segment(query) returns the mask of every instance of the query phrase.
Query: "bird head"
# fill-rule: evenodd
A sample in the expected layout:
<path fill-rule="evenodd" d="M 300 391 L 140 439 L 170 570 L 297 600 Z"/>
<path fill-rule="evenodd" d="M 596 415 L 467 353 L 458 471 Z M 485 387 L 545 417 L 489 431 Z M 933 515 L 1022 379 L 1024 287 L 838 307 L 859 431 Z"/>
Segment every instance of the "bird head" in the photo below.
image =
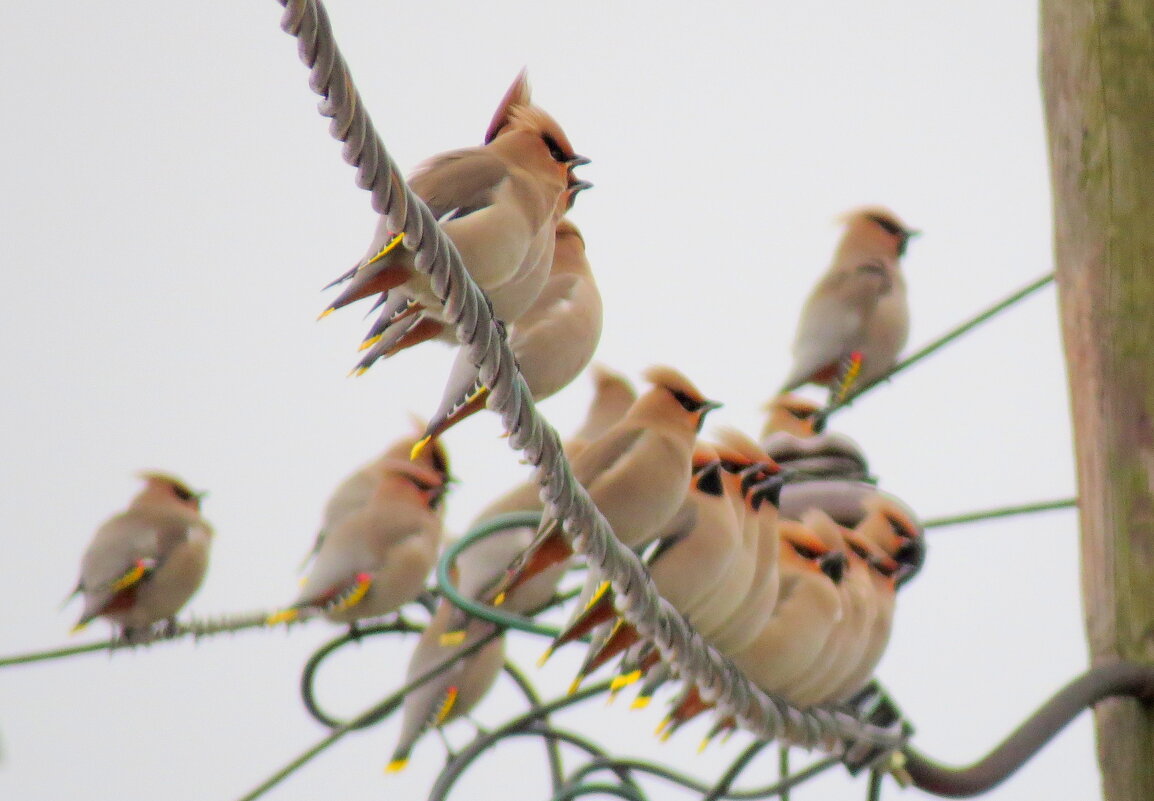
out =
<path fill-rule="evenodd" d="M 869 206 L 849 211 L 841 217 L 846 226 L 846 233 L 843 241 L 858 240 L 885 243 L 896 257 L 903 256 L 909 241 L 922 233 L 908 226 L 893 212 L 887 208 L 879 206 Z"/>
<path fill-rule="evenodd" d="M 654 386 L 637 404 L 654 413 L 663 420 L 684 422 L 690 425 L 695 432 L 699 432 L 703 425 L 705 417 L 711 410 L 721 407 L 721 403 L 706 398 L 687 377 L 671 367 L 663 366 L 654 366 L 645 371 L 644 377 Z"/>
<path fill-rule="evenodd" d="M 179 478 L 162 471 L 146 470 L 138 473 L 138 477 L 145 481 L 145 486 L 137 496 L 137 501 L 174 501 L 193 510 L 199 511 L 202 499 L 207 495 L 207 491 L 195 491 Z"/>
<path fill-rule="evenodd" d="M 485 144 L 495 148 L 510 158 L 531 169 L 540 170 L 557 178 L 559 191 L 570 185 L 572 179 L 570 171 L 575 167 L 589 163 L 589 159 L 576 154 L 563 129 L 549 114 L 531 103 L 531 93 L 526 72 L 522 70 L 507 91 L 493 116 L 485 136 Z"/>
<path fill-rule="evenodd" d="M 765 404 L 764 410 L 769 414 L 762 432 L 763 438 L 772 433 L 784 431 L 799 437 L 813 437 L 817 432 L 815 425 L 821 406 L 798 395 L 785 393 L 775 397 Z"/>

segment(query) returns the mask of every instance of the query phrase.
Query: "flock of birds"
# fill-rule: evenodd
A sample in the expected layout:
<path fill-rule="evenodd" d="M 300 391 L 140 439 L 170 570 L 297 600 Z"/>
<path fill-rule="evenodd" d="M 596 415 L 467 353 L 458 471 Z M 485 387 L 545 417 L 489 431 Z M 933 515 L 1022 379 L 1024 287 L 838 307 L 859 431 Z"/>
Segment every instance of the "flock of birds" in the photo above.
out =
<path fill-rule="evenodd" d="M 915 514 L 899 500 L 877 488 L 861 450 L 846 436 L 825 432 L 823 408 L 789 392 L 809 383 L 828 387 L 833 402 L 892 369 L 908 334 L 908 311 L 899 260 L 914 232 L 886 208 L 866 208 L 850 212 L 832 263 L 804 305 L 794 347 L 794 363 L 756 441 L 736 429 L 721 429 L 711 441 L 699 436 L 707 414 L 719 406 L 675 368 L 652 366 L 641 394 L 622 375 L 594 366 L 595 395 L 585 423 L 564 445 L 574 471 L 621 542 L 643 555 L 659 592 L 754 683 L 798 706 L 855 704 L 883 653 L 891 630 L 897 589 L 922 563 L 925 542 Z M 408 179 L 452 239 L 473 279 L 487 292 L 535 401 L 559 392 L 590 364 L 601 334 L 602 305 L 579 230 L 564 216 L 588 184 L 572 174 L 583 163 L 557 122 L 533 103 L 523 72 L 505 94 L 481 145 L 436 155 Z M 452 366 L 442 403 L 423 429 L 401 438 L 338 485 L 327 505 L 298 599 L 268 619 L 270 625 L 319 614 L 342 624 L 388 614 L 422 594 L 442 546 L 444 501 L 451 477 L 442 434 L 486 405 L 488 392 L 463 348 Z M 104 616 L 129 640 L 146 639 L 166 627 L 201 585 L 213 530 L 201 515 L 201 495 L 170 474 L 150 471 L 129 507 L 100 526 L 82 560 L 77 592 L 85 603 L 76 629 Z M 498 498 L 476 516 L 476 524 L 509 512 L 542 512 L 539 528 L 507 528 L 475 543 L 458 555 L 452 574 L 462 596 L 528 616 L 550 604 L 573 555 L 572 544 L 530 480 Z M 443 598 L 410 658 L 410 679 L 452 659 L 455 664 L 406 696 L 401 736 L 389 767 L 400 770 L 423 732 L 466 714 L 491 688 L 504 662 L 501 635 L 460 659 L 461 651 L 494 634 L 497 625 L 471 616 Z M 414 270 L 412 254 L 383 217 L 366 256 L 332 284 L 342 289 L 323 314 L 372 297 L 380 314 L 363 342 L 360 369 L 430 339 L 456 341 L 427 277 Z M 577 610 L 550 649 L 582 639 L 591 643 L 575 684 L 610 661 L 620 660 L 613 690 L 638 682 L 637 706 L 644 706 L 674 672 L 616 611 L 612 589 L 591 564 Z M 676 698 L 662 728 L 665 737 L 710 705 L 690 686 Z M 713 733 L 737 725 L 722 718 Z"/>

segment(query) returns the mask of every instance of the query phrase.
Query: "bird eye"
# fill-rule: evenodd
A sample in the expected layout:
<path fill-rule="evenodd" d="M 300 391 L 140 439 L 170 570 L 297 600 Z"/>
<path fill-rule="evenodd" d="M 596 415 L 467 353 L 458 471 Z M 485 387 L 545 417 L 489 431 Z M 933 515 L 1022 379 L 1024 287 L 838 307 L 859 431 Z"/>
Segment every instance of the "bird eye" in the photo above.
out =
<path fill-rule="evenodd" d="M 792 408 L 787 407 L 786 410 L 790 415 L 799 420 L 806 420 L 812 417 L 812 412 L 808 410 Z"/>
<path fill-rule="evenodd" d="M 902 522 L 887 515 L 886 519 L 894 533 L 901 538 L 911 540 L 916 538 L 916 533 L 912 531 Z"/>
<path fill-rule="evenodd" d="M 551 135 L 547 134 L 542 134 L 542 138 L 548 149 L 551 157 L 556 161 L 562 163 L 568 162 L 570 158 Z"/>
<path fill-rule="evenodd" d="M 704 406 L 704 402 L 693 398 L 684 392 L 671 390 L 671 393 L 677 402 L 688 412 L 695 412 L 699 410 Z"/>
<path fill-rule="evenodd" d="M 173 484 L 172 489 L 177 498 L 183 501 L 188 501 L 192 500 L 197 496 L 187 488 L 178 484 Z"/>
<path fill-rule="evenodd" d="M 906 237 L 906 230 L 892 220 L 882 216 L 871 216 L 870 219 L 890 234 L 904 240 Z"/>
<path fill-rule="evenodd" d="M 821 553 L 807 546 L 791 541 L 790 543 L 794 549 L 799 555 L 808 560 L 814 560 L 819 559 L 822 555 Z"/>

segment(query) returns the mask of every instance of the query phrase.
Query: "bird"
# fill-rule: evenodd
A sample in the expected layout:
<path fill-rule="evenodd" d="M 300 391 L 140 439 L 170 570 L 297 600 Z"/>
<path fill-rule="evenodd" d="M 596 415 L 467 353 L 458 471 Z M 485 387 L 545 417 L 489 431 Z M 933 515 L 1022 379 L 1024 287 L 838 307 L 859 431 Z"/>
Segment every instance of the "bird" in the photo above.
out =
<path fill-rule="evenodd" d="M 213 529 L 199 512 L 204 493 L 193 491 L 184 481 L 170 474 L 157 471 L 144 471 L 139 474 L 145 485 L 125 510 L 109 519 L 98 529 L 81 560 L 80 576 L 74 594 L 83 594 L 84 607 L 73 632 L 81 630 L 96 617 L 104 617 L 120 627 L 122 636 L 131 642 L 144 637 L 156 622 L 167 621 L 170 633 L 175 628 L 175 616 L 199 588 L 206 573 Z"/>
<path fill-rule="evenodd" d="M 454 345 L 458 342 L 455 327 L 442 320 L 439 311 L 429 311 L 402 288 L 393 289 L 377 305 L 382 311 L 358 349 L 366 352 L 352 372 L 357 375 L 363 374 L 378 360 L 390 357 L 406 349 L 430 340 L 437 340 Z M 529 312 L 548 283 L 554 263 L 544 260 L 544 254 L 533 268 L 513 280 L 487 291 L 494 315 L 505 326 L 511 325 Z M 462 362 L 450 376 L 449 386 L 446 391 L 447 401 L 468 400 L 468 392 L 477 372 L 465 355 Z M 578 193 L 592 187 L 591 183 L 579 180 L 570 173 L 569 181 L 558 202 L 558 211 L 552 216 L 559 228 L 565 219 L 558 219 L 565 209 L 571 208 Z M 551 260 L 558 240 L 555 233 L 549 244 L 548 253 Z M 468 376 L 466 371 L 471 367 L 474 375 Z"/>
<path fill-rule="evenodd" d="M 458 577 L 457 588 L 465 596 L 478 601 L 491 599 L 497 586 L 516 559 L 532 542 L 536 528 L 523 526 L 503 529 L 474 544 L 460 554 L 457 560 Z M 563 445 L 566 454 L 572 457 L 624 416 L 636 396 L 632 386 L 624 376 L 600 365 L 593 367 L 594 394 L 585 422 Z M 551 600 L 557 585 L 568 566 L 568 560 L 561 560 L 501 599 L 505 611 L 522 614 L 533 614 Z M 477 514 L 468 528 L 473 529 L 502 515 L 518 512 L 539 512 L 543 509 L 539 484 L 528 479 L 492 501 Z M 445 645 L 462 642 L 469 617 L 465 611 L 455 607 L 451 612 L 442 639 Z"/>
<path fill-rule="evenodd" d="M 910 239 L 918 234 L 891 211 L 881 207 L 867 207 L 848 212 L 842 218 L 846 227 L 830 266 L 810 294 L 802 310 L 793 347 L 793 365 L 779 392 L 789 392 L 809 383 L 829 386 L 834 400 L 841 403 L 856 384 L 868 384 L 884 375 L 894 366 L 908 336 L 909 312 L 900 261 Z"/>
<path fill-rule="evenodd" d="M 405 680 L 411 682 L 448 661 L 455 660 L 450 667 L 406 693 L 403 705 L 403 721 L 398 743 L 386 768 L 386 772 L 398 772 L 404 768 L 417 741 L 431 727 L 439 727 L 468 714 L 493 686 L 504 664 L 504 634 L 499 635 L 473 653 L 465 656 L 458 656 L 493 631 L 495 627 L 478 620 L 471 620 L 467 638 L 451 646 L 445 646 L 442 641 L 454 606 L 442 598 L 428 627 L 423 631 L 411 656 Z"/>
<path fill-rule="evenodd" d="M 445 475 L 402 458 L 389 457 L 379 461 L 375 484 L 366 503 L 345 517 L 323 536 L 296 602 L 271 616 L 265 621 L 270 625 L 297 620 L 304 610 L 320 610 L 329 620 L 353 624 L 359 619 L 383 615 L 416 598 L 424 588 L 426 578 L 434 565 L 442 534 L 443 496 L 447 489 Z"/>
<path fill-rule="evenodd" d="M 722 581 L 727 575 L 734 550 L 740 547 L 739 525 L 732 503 L 725 497 L 721 474 L 721 463 L 714 448 L 700 441 L 695 445 L 692 460 L 693 471 L 689 490 L 681 510 L 663 530 L 646 562 L 658 593 L 684 615 L 688 615 L 695 599 L 709 595 L 712 581 Z M 611 622 L 616 618 L 613 593 L 608 585 L 592 574 L 587 581 L 580 610 L 554 640 L 546 654 Z M 594 641 L 578 674 L 578 682 L 635 642 L 639 635 L 622 619 L 617 619 L 612 628 Z"/>
<path fill-rule="evenodd" d="M 864 521 L 859 527 L 845 534 L 846 544 L 868 565 L 873 597 L 874 615 L 864 635 L 864 646 L 858 654 L 856 659 L 848 662 L 832 682 L 833 688 L 822 702 L 842 702 L 861 690 L 872 675 L 886 648 L 891 633 L 896 601 L 896 580 L 900 567 L 899 563 L 892 555 L 886 553 L 862 527 L 869 524 Z"/>
<path fill-rule="evenodd" d="M 844 575 L 838 586 L 841 597 L 843 614 L 832 631 L 817 660 L 811 664 L 806 676 L 790 689 L 790 698 L 799 705 L 805 707 L 834 700 L 835 691 L 859 663 L 866 648 L 877 614 L 878 599 L 871 577 L 871 569 L 867 560 L 848 543 L 850 532 L 820 510 L 812 509 L 806 513 L 805 520 L 811 530 L 833 550 L 840 550 L 847 558 Z"/>
<path fill-rule="evenodd" d="M 508 333 L 508 342 L 534 401 L 542 401 L 569 385 L 591 361 L 599 341 L 602 327 L 602 300 L 585 253 L 585 242 L 578 228 L 566 217 L 557 224 L 552 267 L 547 281 L 531 307 L 514 322 Z M 440 406 L 431 418 L 425 433 L 426 441 L 434 439 L 485 406 L 490 389 L 482 385 L 468 349 L 460 348 L 457 353 Z"/>
<path fill-rule="evenodd" d="M 322 515 L 322 522 L 312 547 L 302 563 L 302 568 L 316 555 L 327 533 L 336 527 L 346 518 L 366 505 L 383 476 L 397 460 L 409 459 L 415 443 L 427 424 L 414 416 L 412 421 L 417 433 L 413 436 L 403 436 L 391 443 L 382 454 L 371 462 L 360 467 L 339 484 L 327 502 Z M 418 456 L 416 463 L 440 476 L 443 484 L 448 484 L 454 480 L 450 472 L 447 450 L 439 443 Z"/>
<path fill-rule="evenodd" d="M 503 291 L 506 297 L 492 309 L 497 318 L 509 322 L 533 300 L 536 292 L 512 292 L 518 284 L 543 285 L 552 262 L 556 223 L 566 207 L 561 197 L 574 182 L 570 170 L 590 161 L 576 154 L 559 123 L 532 102 L 526 74 L 522 71 L 507 91 L 488 128 L 482 146 L 440 153 L 423 163 L 409 178 L 409 186 L 428 206 L 447 236 L 452 240 L 473 280 L 491 295 Z M 329 285 L 345 285 L 343 291 L 327 306 L 321 316 L 363 298 L 381 294 L 390 318 L 411 317 L 402 334 L 408 345 L 437 334 L 443 327 L 443 306 L 433 290 L 429 277 L 417 271 L 402 234 L 391 230 L 389 218 L 382 216 L 367 253 L 354 267 Z"/>
<path fill-rule="evenodd" d="M 801 438 L 809 437 L 818 433 L 818 425 L 820 406 L 799 395 L 787 393 L 782 393 L 769 400 L 762 409 L 768 414 L 760 436 L 763 442 L 772 435 L 779 432 L 785 432 Z"/>
<path fill-rule="evenodd" d="M 638 398 L 623 418 L 572 459 L 573 476 L 586 489 L 597 508 L 602 512 L 618 540 L 627 547 L 640 548 L 653 539 L 681 507 L 689 486 L 693 445 L 707 414 L 722 405 L 705 397 L 683 374 L 668 366 L 653 366 L 643 374 L 653 387 Z M 494 600 L 547 567 L 572 555 L 573 549 L 561 528 L 561 521 L 546 511 L 534 542 L 508 575 Z"/>
<path fill-rule="evenodd" d="M 791 692 L 804 677 L 825 646 L 834 628 L 843 616 L 842 597 L 838 587 L 843 578 L 847 559 L 843 552 L 832 549 L 818 537 L 806 521 L 780 520 L 779 564 L 780 584 L 778 600 L 770 619 L 746 648 L 732 656 L 735 665 L 762 690 L 792 700 Z"/>

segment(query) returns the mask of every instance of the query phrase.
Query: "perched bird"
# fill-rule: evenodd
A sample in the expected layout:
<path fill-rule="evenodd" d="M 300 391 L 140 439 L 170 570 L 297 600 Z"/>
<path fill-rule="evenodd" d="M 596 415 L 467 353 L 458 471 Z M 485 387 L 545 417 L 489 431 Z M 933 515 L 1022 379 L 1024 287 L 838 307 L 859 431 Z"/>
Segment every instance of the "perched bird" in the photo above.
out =
<path fill-rule="evenodd" d="M 567 386 L 590 363 L 600 338 L 602 323 L 602 301 L 585 254 L 585 243 L 578 229 L 566 217 L 557 226 L 552 268 L 544 287 L 530 308 L 515 321 L 508 333 L 508 342 L 535 402 L 544 400 Z M 425 433 L 426 439 L 436 439 L 450 428 L 485 406 L 489 391 L 480 381 L 468 349 L 458 350 L 441 404 L 431 419 Z"/>
<path fill-rule="evenodd" d="M 772 398 L 764 407 L 767 417 L 761 433 L 762 443 L 773 434 L 783 432 L 802 438 L 813 436 L 818 432 L 818 418 L 822 407 L 798 395 L 783 393 Z"/>
<path fill-rule="evenodd" d="M 733 506 L 725 496 L 721 475 L 721 463 L 714 448 L 698 441 L 693 454 L 693 473 L 683 509 L 674 518 L 677 522 L 664 528 L 647 562 L 651 576 L 659 593 L 683 614 L 688 615 L 695 601 L 712 593 L 715 582 L 726 579 L 734 550 L 740 547 L 740 530 Z M 607 583 L 599 582 L 599 576 L 591 575 L 586 584 L 586 602 L 554 641 L 547 654 L 564 644 L 571 642 L 616 619 L 613 594 Z M 578 674 L 579 681 L 637 641 L 639 635 L 624 620 L 619 619 L 605 636 L 596 638 Z"/>
<path fill-rule="evenodd" d="M 459 572 L 457 587 L 465 596 L 477 601 L 490 600 L 511 566 L 533 541 L 536 528 L 514 527 L 502 530 L 474 544 L 459 555 L 457 567 Z M 594 368 L 595 388 L 587 419 L 575 435 L 563 444 L 570 458 L 586 446 L 589 438 L 596 438 L 624 416 L 635 397 L 631 384 L 619 374 L 599 366 Z M 561 560 L 508 594 L 501 602 L 507 612 L 534 614 L 551 599 L 558 583 L 568 567 L 567 560 Z M 493 501 L 478 513 L 469 529 L 502 515 L 517 512 L 543 511 L 539 485 L 533 479 L 518 485 Z M 462 609 L 450 611 L 443 644 L 459 643 L 463 638 L 468 615 Z"/>
<path fill-rule="evenodd" d="M 84 608 L 74 631 L 80 630 L 96 617 L 102 616 L 119 625 L 125 638 L 132 640 L 144 635 L 153 624 L 165 620 L 174 626 L 174 617 L 201 585 L 206 571 L 213 529 L 199 513 L 203 493 L 194 492 L 180 479 L 161 472 L 143 472 L 144 487 L 133 499 L 126 510 L 108 520 L 98 530 L 82 558 L 80 576 L 75 592 L 84 595 Z"/>
<path fill-rule="evenodd" d="M 747 488 L 745 495 L 747 527 L 752 528 L 753 548 L 747 551 L 752 562 L 749 584 L 740 596 L 740 606 L 706 637 L 728 656 L 747 648 L 771 617 L 780 590 L 778 512 L 776 506 L 782 486 L 782 478 L 772 476 Z M 718 586 L 716 592 L 724 592 L 725 588 Z"/>
<path fill-rule="evenodd" d="M 688 490 L 694 441 L 709 411 L 721 405 L 705 398 L 685 376 L 670 367 L 651 367 L 644 375 L 654 387 L 640 397 L 621 420 L 572 459 L 574 477 L 583 485 L 621 543 L 636 549 L 653 539 L 680 508 Z M 560 521 L 546 512 L 533 544 L 507 578 L 499 592 L 505 593 L 552 564 L 567 558 L 574 552 L 561 528 Z"/>
<path fill-rule="evenodd" d="M 387 772 L 397 772 L 404 768 L 417 741 L 431 727 L 439 727 L 469 713 L 485 695 L 496 681 L 504 662 L 504 635 L 499 635 L 472 654 L 458 658 L 459 654 L 493 630 L 493 626 L 478 620 L 471 621 L 467 636 L 460 643 L 447 647 L 441 642 L 454 606 L 442 599 L 429 625 L 422 634 L 410 658 L 406 679 L 410 682 L 452 659 L 457 659 L 450 667 L 407 693 L 404 699 L 402 728 L 398 743 L 387 767 Z"/>
<path fill-rule="evenodd" d="M 840 702 L 856 694 L 871 677 L 887 646 L 892 629 L 896 600 L 896 579 L 900 566 L 896 559 L 887 553 L 869 536 L 864 536 L 860 527 L 844 535 L 847 545 L 855 552 L 856 556 L 868 563 L 873 595 L 874 616 L 865 635 L 865 645 L 854 662 L 844 666 L 832 690 L 823 702 Z"/>
<path fill-rule="evenodd" d="M 441 538 L 443 509 L 440 502 L 447 488 L 445 475 L 406 460 L 390 457 L 379 461 L 375 484 L 368 501 L 325 532 L 299 596 L 290 607 L 269 617 L 269 625 L 298 619 L 302 610 L 319 609 L 332 621 L 353 623 L 358 619 L 386 614 L 419 595 L 435 562 Z"/>
<path fill-rule="evenodd" d="M 532 104 L 525 72 L 520 73 L 505 95 L 488 129 L 483 146 L 452 151 L 435 156 L 418 168 L 408 181 L 412 190 L 423 199 L 457 248 L 470 275 L 494 299 L 494 313 L 499 319 L 510 321 L 531 304 L 546 279 L 552 260 L 556 225 L 566 205 L 561 195 L 574 183 L 570 171 L 589 160 L 575 154 L 563 130 L 547 113 Z M 343 292 L 327 307 L 325 314 L 362 298 L 396 291 L 384 301 L 391 323 L 403 315 L 413 318 L 402 334 L 410 344 L 441 332 L 443 306 L 433 291 L 428 277 L 415 270 L 412 253 L 403 244 L 403 234 L 390 230 L 388 218 L 382 217 L 367 253 L 355 267 L 332 284 L 346 284 Z M 527 292 L 513 291 L 514 287 L 526 283 L 537 287 Z"/>
<path fill-rule="evenodd" d="M 844 575 L 838 586 L 841 596 L 843 615 L 832 631 L 818 658 L 810 667 L 806 676 L 790 689 L 790 699 L 804 707 L 835 700 L 834 693 L 859 663 L 866 649 L 877 614 L 878 598 L 871 577 L 871 569 L 867 560 L 847 543 L 851 532 L 833 521 L 829 516 L 816 508 L 807 512 L 804 518 L 810 529 L 833 550 L 838 550 L 846 555 L 847 561 Z"/>
<path fill-rule="evenodd" d="M 731 658 L 748 678 L 765 691 L 790 699 L 792 691 L 806 675 L 826 644 L 833 630 L 843 615 L 841 594 L 838 588 L 844 574 L 847 559 L 842 552 L 830 549 L 805 522 L 782 520 L 779 524 L 780 541 L 779 550 L 780 589 L 777 603 L 770 619 L 746 648 Z"/>
<path fill-rule="evenodd" d="M 404 350 L 429 340 L 437 340 L 454 345 L 458 343 L 455 327 L 442 320 L 439 310 L 428 311 L 402 287 L 391 291 L 376 304 L 382 310 L 359 349 L 366 352 L 354 370 L 357 375 L 365 372 L 379 359 L 388 358 Z M 512 324 L 528 313 L 547 284 L 554 264 L 541 260 L 532 270 L 487 292 L 495 316 L 505 324 Z M 463 372 L 471 366 L 466 359 L 450 378 L 449 401 L 467 400 L 470 387 L 477 372 L 474 367 L 472 377 Z M 569 182 L 558 201 L 558 208 L 552 219 L 560 226 L 562 212 L 573 205 L 577 193 L 593 186 L 588 182 L 578 180 L 570 174 Z M 557 240 L 555 235 L 548 248 L 550 255 L 554 251 Z"/>
<path fill-rule="evenodd" d="M 780 391 L 786 393 L 808 383 L 830 386 L 836 400 L 843 399 L 856 383 L 867 384 L 892 369 L 908 337 L 909 313 L 900 262 L 910 238 L 917 234 L 888 209 L 872 207 L 849 212 L 844 218 L 845 230 L 830 266 L 808 298 L 802 311 L 793 348 L 794 364 Z"/>
<path fill-rule="evenodd" d="M 302 567 L 318 552 L 327 533 L 336 527 L 349 516 L 366 506 L 385 474 L 399 460 L 409 459 L 415 442 L 420 437 L 419 433 L 414 436 L 402 437 L 390 444 L 378 458 L 359 468 L 340 483 L 327 502 L 322 515 L 322 522 L 312 548 L 305 558 Z M 450 473 L 448 455 L 443 445 L 437 443 L 435 447 L 424 450 L 415 461 L 420 466 L 439 475 L 444 485 L 453 480 Z M 426 423 L 414 417 L 413 423 L 418 432 L 423 431 Z M 443 496 L 437 498 L 438 504 Z"/>

